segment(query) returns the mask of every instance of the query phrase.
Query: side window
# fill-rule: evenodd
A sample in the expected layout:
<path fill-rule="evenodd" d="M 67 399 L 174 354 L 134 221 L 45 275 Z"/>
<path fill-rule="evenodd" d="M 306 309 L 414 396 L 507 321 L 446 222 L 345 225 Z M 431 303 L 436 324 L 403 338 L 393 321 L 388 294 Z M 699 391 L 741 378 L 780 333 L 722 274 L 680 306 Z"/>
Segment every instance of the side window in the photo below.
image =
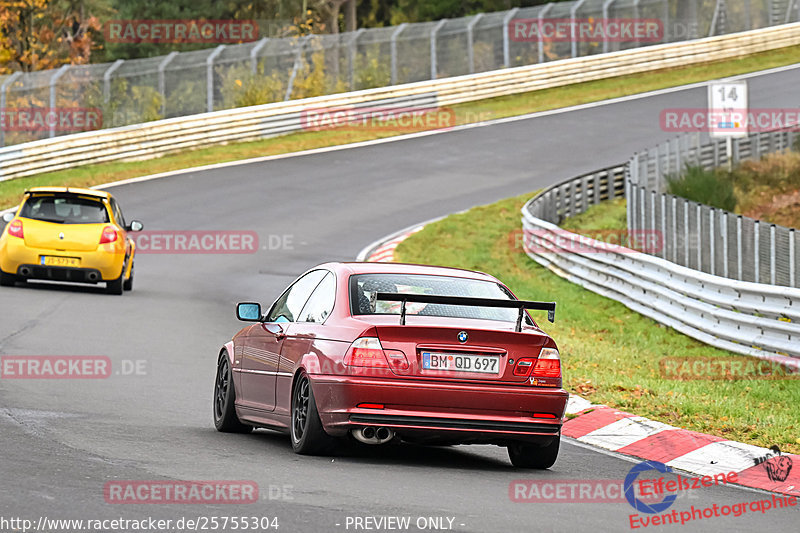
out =
<path fill-rule="evenodd" d="M 110 203 L 113 213 L 115 219 L 117 223 L 124 228 L 126 224 L 120 208 L 119 207 L 115 199 L 111 197 Z"/>
<path fill-rule="evenodd" d="M 294 322 L 308 300 L 311 294 L 328 271 L 322 270 L 316 270 L 307 274 L 295 282 L 279 299 L 273 306 L 267 320 L 269 322 Z"/>
<path fill-rule="evenodd" d="M 332 311 L 334 306 L 336 289 L 335 277 L 332 273 L 328 273 L 319 284 L 309 299 L 307 304 L 303 309 L 297 321 L 300 322 L 307 322 L 322 323 Z"/>

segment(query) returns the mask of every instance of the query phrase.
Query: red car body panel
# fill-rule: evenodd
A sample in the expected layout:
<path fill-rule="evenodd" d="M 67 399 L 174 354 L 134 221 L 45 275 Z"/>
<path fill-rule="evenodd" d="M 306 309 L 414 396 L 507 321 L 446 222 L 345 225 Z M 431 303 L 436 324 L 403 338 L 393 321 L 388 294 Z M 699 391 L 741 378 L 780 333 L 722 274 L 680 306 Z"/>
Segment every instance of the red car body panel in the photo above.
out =
<path fill-rule="evenodd" d="M 236 392 L 236 414 L 244 423 L 286 431 L 289 427 L 292 385 L 301 371 L 309 377 L 324 431 L 334 436 L 344 436 L 352 429 L 373 426 L 391 427 L 402 439 L 426 442 L 475 443 L 546 442 L 559 435 L 569 394 L 562 388 L 561 376 L 535 380 L 513 375 L 514 361 L 522 357 L 537 357 L 542 347 L 557 348 L 553 340 L 533 323 L 516 332 L 514 323 L 487 320 L 409 315 L 406 325 L 400 325 L 398 315 L 351 315 L 350 276 L 378 273 L 444 276 L 501 283 L 487 274 L 430 266 L 371 263 L 328 263 L 311 270 L 329 270 L 336 278 L 336 293 L 334 307 L 324 322 L 257 323 L 242 329 L 224 348 L 231 360 Z M 496 375 L 465 374 L 456 372 L 423 370 L 420 363 L 422 351 L 498 355 L 501 369 Z M 402 351 L 408 361 L 407 370 L 347 366 L 342 362 L 352 342 L 362 336 L 378 337 L 384 350 Z M 464 330 L 470 339 L 462 343 L 455 338 Z M 376 404 L 383 408 L 363 408 L 360 404 Z"/>

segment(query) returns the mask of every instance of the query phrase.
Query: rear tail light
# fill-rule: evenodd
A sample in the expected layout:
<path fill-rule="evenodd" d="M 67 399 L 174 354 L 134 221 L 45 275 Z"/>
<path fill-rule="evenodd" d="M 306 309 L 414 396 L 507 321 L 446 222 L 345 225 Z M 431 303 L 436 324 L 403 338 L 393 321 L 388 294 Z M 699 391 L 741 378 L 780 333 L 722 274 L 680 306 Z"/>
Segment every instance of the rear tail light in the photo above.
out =
<path fill-rule="evenodd" d="M 378 338 L 374 337 L 362 337 L 355 340 L 350 347 L 347 352 L 344 359 L 344 364 L 348 366 L 361 367 L 369 367 L 390 368 L 385 354 Z"/>
<path fill-rule="evenodd" d="M 20 238 L 24 238 L 23 224 L 21 220 L 15 219 L 9 224 L 8 229 L 8 234 Z"/>
<path fill-rule="evenodd" d="M 560 358 L 558 350 L 554 348 L 543 348 L 540 353 L 532 372 L 532 375 L 538 377 L 549 377 L 556 378 L 561 377 Z"/>
<path fill-rule="evenodd" d="M 536 358 L 520 358 L 514 367 L 513 372 L 513 376 L 519 376 L 526 377 L 528 376 L 536 361 Z"/>
<path fill-rule="evenodd" d="M 103 230 L 99 244 L 114 243 L 118 238 L 118 234 L 116 229 L 112 226 L 106 226 Z"/>

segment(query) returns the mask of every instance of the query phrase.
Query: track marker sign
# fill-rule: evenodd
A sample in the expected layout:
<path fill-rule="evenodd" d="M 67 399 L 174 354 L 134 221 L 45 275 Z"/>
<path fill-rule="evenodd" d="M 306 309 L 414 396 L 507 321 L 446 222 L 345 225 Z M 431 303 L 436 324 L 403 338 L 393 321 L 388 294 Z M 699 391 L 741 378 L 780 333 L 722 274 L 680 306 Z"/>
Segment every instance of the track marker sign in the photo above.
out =
<path fill-rule="evenodd" d="M 708 116 L 709 133 L 712 138 L 726 138 L 727 170 L 732 171 L 732 138 L 748 137 L 748 96 L 747 83 L 743 81 L 737 82 L 713 82 L 708 85 L 708 103 L 709 107 Z"/>

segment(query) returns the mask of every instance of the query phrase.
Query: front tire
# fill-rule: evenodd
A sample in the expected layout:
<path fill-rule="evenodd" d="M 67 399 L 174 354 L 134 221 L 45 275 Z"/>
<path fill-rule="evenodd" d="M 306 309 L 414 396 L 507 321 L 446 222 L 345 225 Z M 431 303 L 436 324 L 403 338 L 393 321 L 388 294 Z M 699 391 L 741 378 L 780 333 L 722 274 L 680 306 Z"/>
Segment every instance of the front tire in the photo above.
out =
<path fill-rule="evenodd" d="M 253 427 L 242 423 L 239 419 L 235 411 L 235 391 L 229 357 L 225 350 L 219 357 L 217 372 L 215 381 L 213 413 L 215 426 L 218 431 L 232 433 L 248 433 L 252 431 Z"/>
<path fill-rule="evenodd" d="M 0 286 L 14 286 L 15 282 L 17 281 L 17 277 L 13 274 L 9 274 L 0 270 Z"/>
<path fill-rule="evenodd" d="M 547 446 L 539 446 L 534 444 L 522 443 L 516 443 L 508 445 L 508 454 L 511 462 L 516 468 L 535 469 L 549 469 L 555 462 L 558 455 L 560 443 L 560 436 L 556 436 Z"/>
<path fill-rule="evenodd" d="M 306 374 L 302 373 L 296 381 L 292 392 L 291 413 L 291 427 L 290 431 L 292 445 L 295 452 L 302 455 L 324 455 L 333 451 L 336 446 L 336 440 L 325 432 L 320 419 L 310 381 Z"/>

